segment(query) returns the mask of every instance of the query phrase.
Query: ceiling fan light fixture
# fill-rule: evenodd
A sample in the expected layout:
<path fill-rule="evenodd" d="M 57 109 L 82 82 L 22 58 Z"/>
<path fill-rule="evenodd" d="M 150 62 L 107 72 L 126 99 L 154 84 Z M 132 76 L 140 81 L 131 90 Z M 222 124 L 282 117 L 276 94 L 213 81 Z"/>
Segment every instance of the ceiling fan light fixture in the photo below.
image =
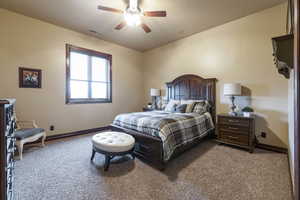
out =
<path fill-rule="evenodd" d="M 126 26 L 126 25 L 131 26 L 138 26 L 142 28 L 146 33 L 150 33 L 151 29 L 147 24 L 143 23 L 142 22 L 142 16 L 149 17 L 165 17 L 167 16 L 167 12 L 162 10 L 158 11 L 143 11 L 139 6 L 139 1 L 141 0 L 129 0 L 129 3 L 127 7 L 124 11 L 122 10 L 108 7 L 99 5 L 98 8 L 99 10 L 123 14 L 124 20 L 119 24 L 115 27 L 115 30 L 120 30 Z"/>
<path fill-rule="evenodd" d="M 139 26 L 141 23 L 141 18 L 140 13 L 125 12 L 124 15 L 125 20 L 128 26 Z"/>

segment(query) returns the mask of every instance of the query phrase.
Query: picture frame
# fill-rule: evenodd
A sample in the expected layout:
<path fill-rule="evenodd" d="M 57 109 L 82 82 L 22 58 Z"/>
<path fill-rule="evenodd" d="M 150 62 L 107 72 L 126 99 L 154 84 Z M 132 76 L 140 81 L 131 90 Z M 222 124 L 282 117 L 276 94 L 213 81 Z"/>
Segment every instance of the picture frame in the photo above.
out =
<path fill-rule="evenodd" d="M 38 69 L 34 69 L 30 68 L 19 67 L 19 88 L 41 88 L 42 86 L 42 70 Z"/>

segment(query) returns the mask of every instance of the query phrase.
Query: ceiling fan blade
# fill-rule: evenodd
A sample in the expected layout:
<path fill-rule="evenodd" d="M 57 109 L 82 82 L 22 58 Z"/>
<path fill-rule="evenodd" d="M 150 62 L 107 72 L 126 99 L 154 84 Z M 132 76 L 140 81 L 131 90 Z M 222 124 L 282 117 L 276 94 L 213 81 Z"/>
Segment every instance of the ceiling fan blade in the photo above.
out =
<path fill-rule="evenodd" d="M 167 12 L 165 11 L 147 11 L 143 12 L 144 16 L 151 17 L 166 17 L 167 16 Z"/>
<path fill-rule="evenodd" d="M 146 24 L 142 23 L 141 26 L 146 33 L 150 33 L 151 31 L 151 30 Z"/>
<path fill-rule="evenodd" d="M 122 22 L 115 27 L 116 30 L 121 30 L 125 25 L 126 27 L 126 22 L 124 21 Z"/>
<path fill-rule="evenodd" d="M 119 9 L 112 8 L 103 6 L 98 6 L 99 11 L 100 10 L 112 12 L 119 13 L 123 13 L 123 11 Z"/>

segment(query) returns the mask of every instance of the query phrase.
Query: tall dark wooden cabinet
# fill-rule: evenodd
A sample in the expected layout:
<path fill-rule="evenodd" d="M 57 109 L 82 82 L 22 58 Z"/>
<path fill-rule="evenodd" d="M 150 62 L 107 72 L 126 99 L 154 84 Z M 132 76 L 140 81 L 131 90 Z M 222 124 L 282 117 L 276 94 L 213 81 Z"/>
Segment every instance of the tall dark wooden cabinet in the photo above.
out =
<path fill-rule="evenodd" d="M 15 100 L 0 100 L 0 157 L 0 200 L 13 200 L 13 182 L 14 158 L 15 142 L 14 133 L 16 126 L 14 112 L 14 108 Z"/>

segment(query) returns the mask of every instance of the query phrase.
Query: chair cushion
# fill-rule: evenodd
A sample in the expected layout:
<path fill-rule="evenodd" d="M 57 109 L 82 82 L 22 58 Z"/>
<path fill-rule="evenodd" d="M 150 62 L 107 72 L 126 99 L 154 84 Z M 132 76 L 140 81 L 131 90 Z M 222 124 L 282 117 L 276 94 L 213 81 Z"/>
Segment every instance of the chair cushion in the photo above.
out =
<path fill-rule="evenodd" d="M 29 128 L 27 129 L 21 129 L 17 130 L 14 134 L 17 139 L 22 139 L 27 138 L 34 135 L 44 132 L 45 130 L 41 128 Z"/>
<path fill-rule="evenodd" d="M 134 137 L 128 134 L 120 132 L 101 132 L 103 133 L 99 133 L 93 136 L 92 141 L 93 145 L 98 149 L 107 152 L 125 152 L 131 150 L 134 146 L 135 141 Z"/>

